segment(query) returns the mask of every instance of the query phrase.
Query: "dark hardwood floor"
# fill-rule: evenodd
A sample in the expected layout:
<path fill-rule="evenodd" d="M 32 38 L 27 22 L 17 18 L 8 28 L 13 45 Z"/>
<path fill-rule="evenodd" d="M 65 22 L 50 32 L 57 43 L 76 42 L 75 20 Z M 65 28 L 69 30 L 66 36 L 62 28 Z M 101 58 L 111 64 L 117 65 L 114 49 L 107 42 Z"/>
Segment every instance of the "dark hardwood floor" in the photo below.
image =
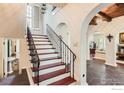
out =
<path fill-rule="evenodd" d="M 104 61 L 100 60 L 95 60 L 97 59 L 91 61 L 87 61 L 87 81 L 89 85 L 124 85 L 124 65 L 120 64 L 119 63 L 117 67 L 115 67 L 109 66 L 104 64 Z"/>
<path fill-rule="evenodd" d="M 0 79 L 0 85 L 30 85 L 29 82 L 27 73 L 26 69 L 23 69 L 22 72 L 23 73 L 19 75 L 17 72 L 10 75 L 9 74 L 7 78 Z"/>

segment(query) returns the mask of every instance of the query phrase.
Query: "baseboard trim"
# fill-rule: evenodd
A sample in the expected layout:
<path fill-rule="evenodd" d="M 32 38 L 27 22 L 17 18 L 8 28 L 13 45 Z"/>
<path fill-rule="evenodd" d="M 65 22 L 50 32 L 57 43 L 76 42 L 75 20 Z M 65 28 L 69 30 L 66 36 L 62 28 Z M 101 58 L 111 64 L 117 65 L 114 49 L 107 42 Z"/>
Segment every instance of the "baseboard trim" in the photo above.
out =
<path fill-rule="evenodd" d="M 117 64 L 112 65 L 114 64 L 105 63 L 105 65 L 114 66 L 112 67 L 117 67 Z"/>
<path fill-rule="evenodd" d="M 124 64 L 124 61 L 116 60 L 116 63 Z"/>
<path fill-rule="evenodd" d="M 94 57 L 94 59 L 104 60 L 105 62 L 105 59 L 103 58 L 98 57 Z"/>

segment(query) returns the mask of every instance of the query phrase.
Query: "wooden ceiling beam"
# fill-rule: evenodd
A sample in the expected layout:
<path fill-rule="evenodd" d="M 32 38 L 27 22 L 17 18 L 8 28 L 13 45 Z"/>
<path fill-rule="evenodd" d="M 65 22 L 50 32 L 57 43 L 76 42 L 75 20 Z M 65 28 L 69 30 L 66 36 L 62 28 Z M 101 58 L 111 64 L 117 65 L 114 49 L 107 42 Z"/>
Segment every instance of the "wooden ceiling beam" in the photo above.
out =
<path fill-rule="evenodd" d="M 96 19 L 97 21 L 97 16 L 94 16 L 90 23 L 88 24 L 91 25 L 97 25 Z"/>
<path fill-rule="evenodd" d="M 102 16 L 104 18 L 106 18 L 104 19 L 108 22 L 111 22 L 112 21 L 112 17 L 108 16 L 108 15 L 101 11 L 98 13 L 98 14 Z"/>

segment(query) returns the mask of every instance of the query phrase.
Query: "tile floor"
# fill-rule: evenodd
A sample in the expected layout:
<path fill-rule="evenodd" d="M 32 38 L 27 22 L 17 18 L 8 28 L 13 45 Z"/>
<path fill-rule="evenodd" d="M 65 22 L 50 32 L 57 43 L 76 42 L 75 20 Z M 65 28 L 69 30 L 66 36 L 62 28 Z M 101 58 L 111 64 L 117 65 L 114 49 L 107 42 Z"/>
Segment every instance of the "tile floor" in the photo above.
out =
<path fill-rule="evenodd" d="M 104 61 L 100 60 L 98 60 L 94 59 L 96 60 L 87 61 L 87 81 L 89 85 L 124 85 L 124 65 L 120 64 L 119 63 L 117 67 L 115 67 L 109 66 L 104 64 Z"/>

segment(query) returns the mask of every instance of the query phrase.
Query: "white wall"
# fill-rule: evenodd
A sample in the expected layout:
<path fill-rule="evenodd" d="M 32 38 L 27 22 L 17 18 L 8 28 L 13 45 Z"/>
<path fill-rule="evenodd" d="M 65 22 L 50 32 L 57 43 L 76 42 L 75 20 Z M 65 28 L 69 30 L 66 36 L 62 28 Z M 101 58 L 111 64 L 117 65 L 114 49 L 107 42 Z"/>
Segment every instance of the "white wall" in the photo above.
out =
<path fill-rule="evenodd" d="M 40 9 L 38 6 L 35 6 L 32 8 L 33 12 L 33 21 L 32 26 L 35 28 L 39 28 L 39 23 L 40 19 L 39 21 L 40 15 L 40 11 L 39 13 Z"/>
<path fill-rule="evenodd" d="M 92 9 L 98 5 L 98 4 L 93 3 L 95 4 L 68 4 L 58 12 L 54 15 L 49 14 L 51 13 L 46 13 L 45 16 L 45 20 L 46 24 L 49 24 L 53 29 L 54 31 L 55 29 L 56 28 L 58 24 L 62 23 L 66 23 L 68 27 L 68 30 L 70 34 L 70 46 L 72 50 L 73 50 L 77 57 L 75 64 L 75 76 L 79 83 L 81 80 L 82 79 L 83 79 L 82 83 L 85 84 L 86 84 L 86 64 L 83 64 L 82 71 L 84 72 L 81 72 L 81 60 L 80 62 L 81 54 L 80 56 L 81 52 L 80 50 L 81 48 L 81 33 L 82 23 L 85 17 Z M 82 75 L 85 74 L 85 75 L 83 78 Z M 87 54 L 82 55 L 84 56 Z M 83 42 L 83 39 L 82 40 Z"/>
<path fill-rule="evenodd" d="M 68 45 L 69 45 L 69 37 L 68 26 L 64 23 L 60 23 L 55 30 L 55 32 L 59 35 L 61 35 L 63 41 Z"/>

